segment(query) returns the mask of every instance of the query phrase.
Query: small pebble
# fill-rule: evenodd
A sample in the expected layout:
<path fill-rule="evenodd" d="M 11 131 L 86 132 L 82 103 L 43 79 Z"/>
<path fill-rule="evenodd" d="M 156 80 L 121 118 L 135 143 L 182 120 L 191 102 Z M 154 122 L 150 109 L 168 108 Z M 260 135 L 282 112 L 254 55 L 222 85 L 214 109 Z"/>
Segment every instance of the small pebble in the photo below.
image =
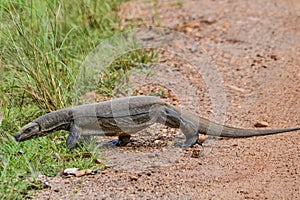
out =
<path fill-rule="evenodd" d="M 204 135 L 200 135 L 199 140 L 199 142 L 203 143 L 204 141 L 205 143 L 206 137 L 205 135 Z"/>
<path fill-rule="evenodd" d="M 95 163 L 98 164 L 102 164 L 102 161 L 99 159 L 95 159 Z"/>
<path fill-rule="evenodd" d="M 55 187 L 54 192 L 59 192 L 60 191 L 57 187 L 56 189 Z"/>
<path fill-rule="evenodd" d="M 138 177 L 136 176 L 130 176 L 129 179 L 130 177 L 130 181 L 137 181 L 138 179 Z"/>
<path fill-rule="evenodd" d="M 269 125 L 267 122 L 263 121 L 259 121 L 255 123 L 254 126 L 257 127 L 268 127 Z"/>
<path fill-rule="evenodd" d="M 194 158 L 199 158 L 201 154 L 201 150 L 199 149 L 194 149 L 193 148 L 191 157 Z"/>

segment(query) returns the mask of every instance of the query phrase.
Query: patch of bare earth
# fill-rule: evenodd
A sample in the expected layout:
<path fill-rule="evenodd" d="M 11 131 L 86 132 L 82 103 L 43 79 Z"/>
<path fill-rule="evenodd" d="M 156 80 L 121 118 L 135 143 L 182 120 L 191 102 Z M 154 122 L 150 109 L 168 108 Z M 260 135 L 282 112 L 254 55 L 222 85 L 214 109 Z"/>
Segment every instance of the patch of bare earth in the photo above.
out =
<path fill-rule="evenodd" d="M 131 1 L 123 4 L 120 8 L 120 14 L 124 27 L 137 22 L 139 27 L 156 26 L 166 27 L 182 33 L 191 38 L 210 55 L 222 77 L 226 96 L 226 124 L 236 127 L 251 128 L 258 122 L 268 126 L 267 128 L 293 127 L 300 126 L 300 12 L 298 1 L 260 0 L 245 0 L 241 1 L 221 0 L 185 1 L 179 2 L 164 0 L 155 4 L 156 1 Z M 172 148 L 173 137 L 182 136 L 180 131 L 169 129 L 159 125 L 148 129 L 135 136 L 129 147 L 103 150 L 106 160 L 111 165 L 106 170 L 94 175 L 69 178 L 48 178 L 47 184 L 49 187 L 36 193 L 36 199 L 260 199 L 298 199 L 300 195 L 300 131 L 268 136 L 237 139 L 211 139 L 201 147 L 187 150 Z M 208 87 L 203 80 L 190 70 L 188 62 L 180 59 L 168 52 L 160 52 L 160 64 L 171 66 L 171 70 L 160 69 L 161 65 L 157 65 L 159 71 L 156 82 L 136 77 L 136 82 L 143 82 L 136 89 L 136 94 L 149 94 L 149 84 L 159 85 L 171 94 L 166 99 L 172 99 L 181 106 L 195 111 L 203 117 L 210 118 L 212 105 Z M 193 86 L 194 101 L 189 100 L 188 82 Z M 167 76 L 169 81 L 162 81 Z"/>

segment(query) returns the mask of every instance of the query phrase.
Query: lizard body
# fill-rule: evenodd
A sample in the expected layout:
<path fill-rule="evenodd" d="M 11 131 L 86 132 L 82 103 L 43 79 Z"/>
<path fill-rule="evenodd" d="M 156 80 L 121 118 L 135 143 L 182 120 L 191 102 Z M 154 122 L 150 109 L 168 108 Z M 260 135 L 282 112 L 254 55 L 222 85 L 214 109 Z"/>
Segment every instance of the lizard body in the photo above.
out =
<path fill-rule="evenodd" d="M 39 117 L 23 127 L 15 136 L 16 141 L 23 141 L 38 137 L 44 136 L 57 130 L 66 130 L 70 132 L 66 142 L 68 147 L 71 148 L 78 142 L 81 137 L 86 138 L 90 136 L 119 136 L 119 145 L 126 145 L 129 141 L 130 135 L 142 130 L 156 123 L 160 123 L 173 128 L 180 128 L 186 138 L 186 142 L 181 146 L 186 147 L 190 147 L 198 142 L 199 133 L 215 136 L 236 138 L 243 137 L 248 137 L 274 134 L 298 130 L 300 130 L 300 127 L 276 129 L 247 129 L 224 126 L 219 124 L 197 116 L 187 111 L 182 111 L 178 108 L 169 104 L 162 100 L 156 97 L 146 96 L 137 96 L 135 97 L 125 97 L 93 104 L 87 104 L 58 110 Z"/>

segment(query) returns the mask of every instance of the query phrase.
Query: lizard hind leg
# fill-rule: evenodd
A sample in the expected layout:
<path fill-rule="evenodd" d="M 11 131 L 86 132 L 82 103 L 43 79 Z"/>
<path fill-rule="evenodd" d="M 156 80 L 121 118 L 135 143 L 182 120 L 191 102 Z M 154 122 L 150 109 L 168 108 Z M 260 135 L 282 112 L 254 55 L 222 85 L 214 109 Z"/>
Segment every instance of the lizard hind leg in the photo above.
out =
<path fill-rule="evenodd" d="M 191 147 L 196 144 L 199 144 L 199 140 L 198 142 L 199 137 L 198 132 L 194 125 L 189 122 L 183 122 L 180 127 L 181 130 L 184 134 L 186 138 L 186 140 L 182 147 L 184 148 L 188 148 Z"/>
<path fill-rule="evenodd" d="M 198 136 L 198 131 L 195 125 L 191 122 L 182 117 L 181 114 L 174 110 L 167 107 L 162 107 L 160 113 L 158 122 L 164 124 L 169 127 L 174 128 L 180 128 L 186 138 L 186 140 L 183 144 L 181 143 L 176 143 L 175 146 L 179 146 L 183 148 L 186 148 L 191 147 L 195 144 L 200 142 L 198 142 L 199 134 Z"/>

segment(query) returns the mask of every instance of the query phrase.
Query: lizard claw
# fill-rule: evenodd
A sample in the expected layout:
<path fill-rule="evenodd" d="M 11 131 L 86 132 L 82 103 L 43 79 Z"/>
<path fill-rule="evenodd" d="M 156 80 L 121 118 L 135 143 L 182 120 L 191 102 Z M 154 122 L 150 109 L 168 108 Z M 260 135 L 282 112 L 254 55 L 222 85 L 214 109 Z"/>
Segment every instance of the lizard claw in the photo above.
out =
<path fill-rule="evenodd" d="M 189 148 L 194 146 L 196 144 L 200 145 L 202 148 L 203 144 L 201 141 L 197 140 L 194 144 L 190 145 L 180 142 L 175 142 L 174 145 L 176 147 L 183 148 L 186 149 L 184 148 Z"/>
<path fill-rule="evenodd" d="M 197 140 L 195 144 L 197 144 L 201 146 L 203 146 L 203 142 L 202 142 L 199 140 Z"/>
<path fill-rule="evenodd" d="M 107 143 L 109 143 L 116 146 L 121 146 L 121 141 L 119 140 L 112 140 Z"/>
<path fill-rule="evenodd" d="M 181 148 L 185 149 L 191 147 L 185 144 L 186 143 L 179 142 L 175 142 L 174 145 L 174 147 Z"/>
<path fill-rule="evenodd" d="M 123 142 L 125 141 L 116 139 L 114 140 L 112 140 L 104 142 L 98 142 L 97 146 L 98 145 L 102 147 L 109 148 L 111 148 L 125 146 L 128 144 Z"/>
<path fill-rule="evenodd" d="M 115 148 L 120 146 L 120 142 L 117 140 L 112 140 L 110 141 L 100 142 L 96 142 L 97 146 L 101 148 Z"/>

